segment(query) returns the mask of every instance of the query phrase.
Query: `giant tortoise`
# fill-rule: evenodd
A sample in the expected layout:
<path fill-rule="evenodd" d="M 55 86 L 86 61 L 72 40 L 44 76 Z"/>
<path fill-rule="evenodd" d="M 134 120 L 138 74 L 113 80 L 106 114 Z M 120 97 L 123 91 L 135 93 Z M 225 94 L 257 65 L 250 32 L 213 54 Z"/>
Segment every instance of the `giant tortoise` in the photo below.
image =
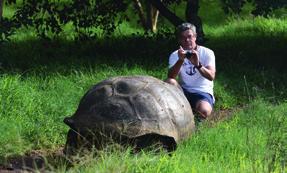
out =
<path fill-rule="evenodd" d="M 81 147 L 94 147 L 99 148 L 105 146 L 109 140 L 121 144 L 132 144 L 137 149 L 141 149 L 156 143 L 161 145 L 165 149 L 172 151 L 176 148 L 177 142 L 188 137 L 195 129 L 193 112 L 188 101 L 180 89 L 151 76 L 117 76 L 100 82 L 92 87 L 83 97 L 75 113 L 70 117 L 65 118 L 64 122 L 71 128 L 68 133 L 67 140 L 64 152 L 69 153 L 76 151 Z"/>

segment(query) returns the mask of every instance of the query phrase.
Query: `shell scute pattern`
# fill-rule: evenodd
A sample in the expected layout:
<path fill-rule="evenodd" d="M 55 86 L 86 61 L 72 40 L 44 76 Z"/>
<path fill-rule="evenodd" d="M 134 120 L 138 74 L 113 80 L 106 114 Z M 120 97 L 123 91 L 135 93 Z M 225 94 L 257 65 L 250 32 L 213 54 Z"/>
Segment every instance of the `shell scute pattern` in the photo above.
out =
<path fill-rule="evenodd" d="M 66 145 L 66 150 L 69 146 L 73 146 L 78 143 L 72 131 L 76 131 L 87 139 L 91 134 L 103 134 L 105 135 L 91 135 L 96 136 L 97 140 L 101 140 L 101 136 L 110 136 L 120 143 L 123 141 L 136 141 L 137 145 L 141 146 L 141 140 L 147 140 L 146 136 L 149 140 L 156 138 L 162 141 L 174 141 L 172 145 L 176 145 L 177 142 L 189 136 L 195 130 L 193 113 L 187 100 L 181 90 L 156 78 L 148 76 L 118 76 L 100 82 L 94 86 L 85 94 L 81 100 L 78 108 L 74 115 L 65 119 L 64 122 L 71 127 Z M 92 142 L 96 138 L 92 137 L 90 139 Z"/>

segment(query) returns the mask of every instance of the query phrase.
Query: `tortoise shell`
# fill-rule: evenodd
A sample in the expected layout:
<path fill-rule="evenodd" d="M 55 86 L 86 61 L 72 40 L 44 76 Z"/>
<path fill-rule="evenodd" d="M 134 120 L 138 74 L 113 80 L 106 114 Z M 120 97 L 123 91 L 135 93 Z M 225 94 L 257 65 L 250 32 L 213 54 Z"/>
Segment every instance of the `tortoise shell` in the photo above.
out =
<path fill-rule="evenodd" d="M 67 145 L 73 146 L 77 142 L 74 136 L 77 134 L 86 138 L 92 136 L 97 136 L 96 140 L 102 140 L 102 136 L 114 138 L 117 141 L 127 141 L 124 139 L 137 139 L 137 145 L 142 145 L 139 143 L 147 142 L 147 138 L 143 138 L 144 135 L 149 139 L 162 137 L 169 138 L 169 144 L 164 145 L 176 145 L 177 142 L 189 136 L 195 129 L 193 112 L 188 101 L 180 89 L 151 76 L 119 76 L 102 81 L 95 85 L 85 94 L 81 100 L 77 110 L 71 117 L 65 118 L 64 122 L 71 127 L 72 131 L 68 133 L 76 133 L 68 135 Z M 96 143 L 94 137 L 92 137 L 92 143 Z"/>

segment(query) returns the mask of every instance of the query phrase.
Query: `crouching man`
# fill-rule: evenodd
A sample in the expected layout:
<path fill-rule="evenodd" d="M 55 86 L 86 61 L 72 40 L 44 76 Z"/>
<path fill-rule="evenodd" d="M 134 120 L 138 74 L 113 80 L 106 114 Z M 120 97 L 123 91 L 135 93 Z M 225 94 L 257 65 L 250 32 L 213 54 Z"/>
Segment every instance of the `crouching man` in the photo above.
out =
<path fill-rule="evenodd" d="M 215 65 L 215 56 L 213 51 L 203 46 L 196 44 L 196 30 L 195 26 L 189 23 L 183 23 L 177 27 L 176 35 L 179 43 L 179 49 L 172 52 L 169 58 L 169 64 L 168 77 L 165 82 L 181 87 L 192 108 L 198 115 L 200 119 L 205 119 L 211 115 L 215 101 L 213 93 L 213 89 L 216 70 Z"/>

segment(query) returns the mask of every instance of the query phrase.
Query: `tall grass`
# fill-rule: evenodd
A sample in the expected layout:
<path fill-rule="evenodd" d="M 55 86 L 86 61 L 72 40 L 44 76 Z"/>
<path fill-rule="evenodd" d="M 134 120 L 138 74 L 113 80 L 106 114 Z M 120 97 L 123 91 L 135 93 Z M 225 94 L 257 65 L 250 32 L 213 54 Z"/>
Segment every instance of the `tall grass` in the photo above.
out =
<path fill-rule="evenodd" d="M 135 74 L 144 74 L 149 75 L 158 76 L 162 73 L 155 71 L 152 73 L 138 67 L 118 69 L 107 66 L 98 65 L 88 70 L 70 69 L 70 74 L 66 75 L 49 73 L 40 74 L 36 72 L 27 72 L 28 74 L 23 75 L 15 74 L 11 75 L 7 74 L 2 75 L 0 81 L 1 85 L 0 90 L 1 103 L 0 120 L 0 127 L 3 132 L 0 137 L 1 141 L 0 155 L 2 156 L 24 152 L 32 149 L 53 148 L 58 147 L 64 143 L 67 128 L 63 123 L 63 118 L 74 113 L 81 97 L 92 85 L 106 78 L 118 75 Z"/>
<path fill-rule="evenodd" d="M 137 154 L 131 154 L 130 150 L 121 150 L 113 148 L 109 148 L 98 153 L 96 157 L 92 155 L 81 159 L 83 160 L 73 168 L 68 171 L 73 172 L 164 172 L 174 172 L 178 173 L 183 172 L 255 172 L 284 172 L 287 170 L 286 165 L 286 155 L 287 145 L 286 140 L 287 134 L 286 103 L 275 107 L 259 100 L 253 102 L 246 108 L 236 113 L 233 118 L 219 124 L 212 128 L 206 123 L 202 124 L 192 138 L 183 142 L 175 152 L 170 155 L 164 152 L 156 153 L 143 151 Z M 64 167 L 56 171 L 67 171 Z"/>
<path fill-rule="evenodd" d="M 9 149 L 7 153 L 6 148 L 2 146 L 1 155 L 23 152 L 28 150 L 49 147 L 54 148 L 64 143 L 67 128 L 63 125 L 62 120 L 65 116 L 70 115 L 74 112 L 81 97 L 92 85 L 106 78 L 117 75 L 147 74 L 162 79 L 166 78 L 168 52 L 176 48 L 172 39 L 158 43 L 166 38 L 151 39 L 138 36 L 134 38 L 113 39 L 105 41 L 81 43 L 33 41 L 33 40 L 23 42 L 6 44 L 1 46 L 1 61 L 2 65 L 0 82 L 1 90 L 1 128 L 10 128 L 15 135 L 2 134 L 3 144 L 14 141 L 20 145 L 8 146 L 16 149 Z M 269 101 L 277 102 L 284 101 L 286 97 L 285 87 L 286 75 L 271 69 L 271 66 L 261 66 L 251 63 L 255 58 L 254 53 L 262 56 L 266 55 L 266 49 L 274 52 L 281 51 L 280 55 L 270 53 L 270 57 L 283 59 L 286 52 L 283 48 L 286 37 L 278 37 L 287 33 L 280 28 L 286 28 L 285 23 L 279 20 L 275 20 L 274 24 L 279 24 L 278 33 L 274 31 L 274 37 L 268 41 L 277 43 L 276 47 L 272 46 L 256 48 L 256 51 L 248 46 L 255 48 L 254 43 L 261 44 L 261 37 L 255 37 L 251 44 L 245 35 L 232 42 L 233 35 L 237 32 L 237 26 L 240 22 L 247 25 L 247 21 L 234 20 L 229 26 L 222 30 L 209 31 L 210 39 L 208 46 L 215 50 L 217 61 L 217 78 L 215 82 L 216 109 L 227 109 L 237 105 L 243 105 L 248 104 L 249 100 L 258 96 L 265 98 Z M 263 38 L 270 31 L 266 29 L 274 30 L 276 28 L 268 27 L 259 32 Z M 271 19 L 261 19 L 257 23 L 270 23 Z M 256 24 L 251 27 L 260 27 L 265 25 Z M 250 30 L 246 29 L 245 34 L 256 29 Z M 242 56 L 241 49 L 245 51 Z M 278 65 L 285 66 L 282 62 Z M 246 80 L 249 85 L 246 87 Z"/>

